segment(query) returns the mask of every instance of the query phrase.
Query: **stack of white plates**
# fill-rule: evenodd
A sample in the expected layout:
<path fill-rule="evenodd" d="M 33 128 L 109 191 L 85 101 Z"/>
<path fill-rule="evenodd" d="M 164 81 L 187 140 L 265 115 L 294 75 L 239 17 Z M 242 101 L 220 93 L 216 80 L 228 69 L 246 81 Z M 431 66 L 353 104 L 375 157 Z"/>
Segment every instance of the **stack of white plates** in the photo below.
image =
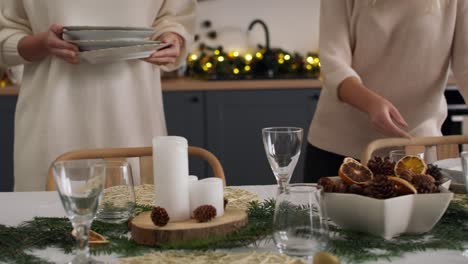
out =
<path fill-rule="evenodd" d="M 105 63 L 126 60 L 145 58 L 151 55 L 155 51 L 167 47 L 168 44 L 157 41 L 148 40 L 154 33 L 153 28 L 131 27 L 104 27 L 82 26 L 68 26 L 64 28 L 64 39 L 69 42 L 77 45 L 80 50 L 79 55 L 80 59 L 92 64 L 99 63 Z"/>

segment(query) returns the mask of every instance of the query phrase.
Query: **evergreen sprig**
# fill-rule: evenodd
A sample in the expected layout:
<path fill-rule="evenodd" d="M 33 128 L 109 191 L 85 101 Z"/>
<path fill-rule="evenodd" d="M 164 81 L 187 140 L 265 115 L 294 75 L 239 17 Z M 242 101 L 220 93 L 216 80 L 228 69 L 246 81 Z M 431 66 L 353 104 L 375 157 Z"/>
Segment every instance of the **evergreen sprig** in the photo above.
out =
<path fill-rule="evenodd" d="M 358 263 L 371 260 L 388 259 L 400 256 L 407 252 L 440 249 L 462 250 L 464 243 L 468 243 L 468 227 L 465 222 L 468 217 L 468 195 L 460 200 L 452 202 L 444 216 L 430 233 L 423 235 L 406 235 L 390 240 L 366 234 L 343 230 L 331 226 L 331 231 L 333 235 L 328 244 L 328 250 L 350 263 Z M 128 228 L 127 223 L 119 224 L 111 224 L 94 221 L 92 229 L 108 238 L 109 244 L 94 247 L 90 248 L 92 254 L 113 253 L 123 256 L 133 256 L 156 250 L 180 249 L 201 250 L 242 247 L 270 238 L 273 231 L 273 219 L 275 207 L 275 200 L 269 200 L 262 202 L 250 202 L 248 210 L 249 223 L 239 230 L 224 237 L 216 237 L 157 247 L 150 247 L 137 244 L 128 238 Z M 66 253 L 71 253 L 75 246 L 75 242 L 70 233 L 72 228 L 67 218 L 51 218 L 37 217 L 16 227 L 8 227 L 0 224 L 0 262 L 29 263 L 50 263 L 32 254 L 31 250 L 52 247 L 60 248 Z M 151 206 L 137 206 L 137 212 L 141 212 L 151 210 Z"/>

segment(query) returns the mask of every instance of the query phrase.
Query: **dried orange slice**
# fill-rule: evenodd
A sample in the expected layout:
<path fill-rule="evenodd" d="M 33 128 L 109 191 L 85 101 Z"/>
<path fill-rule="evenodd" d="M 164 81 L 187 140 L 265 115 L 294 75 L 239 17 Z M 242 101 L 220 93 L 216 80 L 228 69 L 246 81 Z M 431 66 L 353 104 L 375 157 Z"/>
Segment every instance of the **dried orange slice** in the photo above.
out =
<path fill-rule="evenodd" d="M 105 238 L 105 237 L 98 233 L 94 231 L 91 230 L 89 231 L 88 242 L 90 246 L 97 245 L 106 244 L 110 242 Z M 76 240 L 76 231 L 74 228 L 71 233 L 71 234 Z"/>
<path fill-rule="evenodd" d="M 410 171 L 415 174 L 425 174 L 426 170 L 427 170 L 427 166 L 424 160 L 417 156 L 413 156 L 409 155 L 411 156 L 406 156 L 401 159 L 396 163 L 395 168 L 395 172 L 396 176 L 400 176 L 406 170 Z"/>
<path fill-rule="evenodd" d="M 414 186 L 414 185 L 407 181 L 401 178 L 393 176 L 388 176 L 388 179 L 394 182 L 397 188 L 398 195 L 417 194 L 417 190 Z"/>
<path fill-rule="evenodd" d="M 356 160 L 350 157 L 345 157 L 343 161 L 343 163 L 353 162 L 356 163 L 360 164 L 361 163 Z"/>
<path fill-rule="evenodd" d="M 368 168 L 357 161 L 351 158 L 345 158 L 339 169 L 338 173 L 341 179 L 345 182 L 350 185 L 355 184 L 365 184 L 373 178 L 373 174 Z"/>

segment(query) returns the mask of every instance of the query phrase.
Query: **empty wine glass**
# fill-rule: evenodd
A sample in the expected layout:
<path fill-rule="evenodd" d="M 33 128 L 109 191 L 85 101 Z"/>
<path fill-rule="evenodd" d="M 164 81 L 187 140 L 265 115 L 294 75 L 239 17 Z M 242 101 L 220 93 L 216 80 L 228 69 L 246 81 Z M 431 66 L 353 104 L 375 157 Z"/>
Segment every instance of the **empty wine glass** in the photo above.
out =
<path fill-rule="evenodd" d="M 61 200 L 66 213 L 76 233 L 77 244 L 78 248 L 76 256 L 70 263 L 97 263 L 90 257 L 88 243 L 88 237 L 91 224 L 96 214 L 101 194 L 103 190 L 105 175 L 105 163 L 99 160 L 71 160 L 69 161 L 58 161 L 54 163 L 53 168 L 54 177 Z"/>
<path fill-rule="evenodd" d="M 287 186 L 290 180 L 300 155 L 303 135 L 303 129 L 294 127 L 272 127 L 268 128 L 263 128 L 262 133 L 264 146 L 269 163 L 276 178 L 280 191 L 284 190 Z"/>

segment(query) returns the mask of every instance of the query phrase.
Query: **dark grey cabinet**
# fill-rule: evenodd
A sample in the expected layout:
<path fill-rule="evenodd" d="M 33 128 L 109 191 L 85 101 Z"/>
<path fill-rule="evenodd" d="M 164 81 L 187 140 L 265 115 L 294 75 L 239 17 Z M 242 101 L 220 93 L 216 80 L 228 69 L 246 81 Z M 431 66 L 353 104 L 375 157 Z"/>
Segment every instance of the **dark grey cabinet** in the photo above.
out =
<path fill-rule="evenodd" d="M 205 147 L 206 143 L 205 138 L 205 128 L 206 124 L 205 113 L 205 96 L 204 92 L 164 92 L 163 95 L 165 115 L 168 134 L 171 135 L 182 136 L 188 139 L 189 145 L 201 147 Z M 207 174 L 205 163 L 197 158 L 189 158 L 189 170 L 190 174 L 202 177 Z"/>
<path fill-rule="evenodd" d="M 0 152 L 1 150 L 0 156 L 1 160 L 0 165 L 0 192 L 11 191 L 13 190 L 13 152 L 14 130 L 14 113 L 16 108 L 17 96 L 0 96 Z"/>
<path fill-rule="evenodd" d="M 300 127 L 304 129 L 304 135 L 303 154 L 307 142 L 306 137 L 309 125 L 314 113 L 319 96 L 319 89 L 283 89 L 279 90 L 222 91 L 216 92 L 208 92 L 206 96 L 207 108 L 207 148 L 213 152 L 221 161 L 225 170 L 228 185 L 241 185 L 272 184 L 277 183 L 267 161 L 262 141 L 261 129 L 265 127 L 278 126 L 289 126 Z M 302 153 L 293 175 L 292 182 L 303 182 L 303 164 L 304 156 Z"/>
<path fill-rule="evenodd" d="M 174 92 L 164 92 L 163 96 L 167 127 L 169 135 L 177 135 L 186 137 L 191 145 L 205 148 L 214 153 L 220 160 L 225 170 L 228 185 L 267 184 L 274 184 L 275 180 L 267 161 L 263 148 L 260 129 L 264 127 L 273 126 L 296 126 L 304 128 L 304 146 L 305 146 L 307 130 L 315 109 L 320 89 L 285 89 L 270 90 L 203 91 L 193 92 L 188 91 Z M 13 152 L 14 114 L 17 100 L 17 96 L 0 96 L 0 156 L 2 160 L 0 164 L 0 191 L 11 191 L 13 186 Z M 190 158 L 190 173 L 200 177 L 204 177 L 212 175 L 207 164 L 197 158 Z M 302 181 L 303 154 L 297 166 L 292 181 Z"/>

